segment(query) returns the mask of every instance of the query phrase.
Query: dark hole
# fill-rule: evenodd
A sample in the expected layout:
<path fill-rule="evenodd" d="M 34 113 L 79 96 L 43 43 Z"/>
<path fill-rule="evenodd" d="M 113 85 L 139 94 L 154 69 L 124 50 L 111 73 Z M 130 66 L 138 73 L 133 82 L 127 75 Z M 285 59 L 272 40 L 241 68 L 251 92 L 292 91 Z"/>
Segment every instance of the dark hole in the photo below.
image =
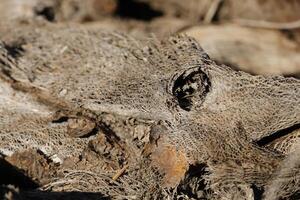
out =
<path fill-rule="evenodd" d="M 0 159 L 0 185 L 13 185 L 21 189 L 34 189 L 38 188 L 38 184 L 22 173 L 21 170 L 20 170 L 6 161 L 5 159 L 1 158 Z"/>
<path fill-rule="evenodd" d="M 192 107 L 192 101 L 188 99 L 181 99 L 179 102 L 179 106 L 183 109 L 187 111 L 190 111 Z"/>
<path fill-rule="evenodd" d="M 163 13 L 161 11 L 155 10 L 152 8 L 146 3 L 142 2 L 138 2 L 134 0 L 118 0 L 118 6 L 116 11 L 115 14 L 117 16 L 125 18 L 129 18 L 147 21 L 153 20 L 152 19 L 163 15 Z"/>
<path fill-rule="evenodd" d="M 54 7 L 45 7 L 40 10 L 35 10 L 36 15 L 41 16 L 48 20 L 48 21 L 53 22 L 55 19 L 55 12 L 53 8 Z"/>
<path fill-rule="evenodd" d="M 262 138 L 256 142 L 259 146 L 264 146 L 272 142 L 277 139 L 287 135 L 295 130 L 299 129 L 300 128 L 300 124 L 296 124 L 288 128 L 280 130 L 268 136 Z"/>
<path fill-rule="evenodd" d="M 187 84 L 188 78 L 183 77 L 183 75 L 182 75 L 175 81 L 173 89 L 173 93 L 177 98 L 179 105 L 181 108 L 187 111 L 190 111 L 192 106 L 192 102 L 190 98 L 186 98 L 186 92 L 194 92 L 192 91 L 185 91 L 181 90 L 177 91 L 178 88 L 182 87 Z M 189 74 L 189 77 L 192 76 L 198 72 L 192 72 L 190 76 Z"/>
<path fill-rule="evenodd" d="M 61 117 L 58 119 L 52 121 L 52 123 L 63 123 L 68 121 L 69 117 L 65 116 L 64 116 L 62 117 Z"/>
<path fill-rule="evenodd" d="M 195 93 L 198 93 L 198 99 L 199 101 L 203 101 L 207 93 L 209 92 L 210 88 L 210 82 L 208 76 L 200 70 L 198 70 L 192 72 L 186 76 L 184 73 L 175 80 L 172 90 L 173 95 L 177 98 L 179 106 L 184 110 L 189 111 L 190 111 L 193 105 L 192 97 L 196 95 Z M 198 88 L 188 87 L 192 84 L 196 82 L 198 86 Z"/>

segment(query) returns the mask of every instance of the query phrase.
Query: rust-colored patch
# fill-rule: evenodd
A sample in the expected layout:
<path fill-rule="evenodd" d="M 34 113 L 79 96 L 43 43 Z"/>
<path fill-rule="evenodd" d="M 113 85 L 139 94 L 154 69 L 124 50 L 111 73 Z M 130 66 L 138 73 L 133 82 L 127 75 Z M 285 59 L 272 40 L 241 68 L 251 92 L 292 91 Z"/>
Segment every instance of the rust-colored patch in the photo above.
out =
<path fill-rule="evenodd" d="M 158 168 L 164 175 L 163 182 L 163 186 L 168 187 L 174 187 L 179 184 L 179 183 L 183 178 L 185 174 L 188 169 L 188 163 L 187 159 L 185 155 L 182 151 L 178 151 L 174 146 L 164 144 L 160 144 L 154 151 L 151 155 L 151 159 L 154 166 Z"/>
<path fill-rule="evenodd" d="M 116 11 L 117 7 L 117 1 L 113 0 L 94 0 L 93 5 L 94 9 L 100 13 L 104 14 L 105 15 L 113 14 Z"/>

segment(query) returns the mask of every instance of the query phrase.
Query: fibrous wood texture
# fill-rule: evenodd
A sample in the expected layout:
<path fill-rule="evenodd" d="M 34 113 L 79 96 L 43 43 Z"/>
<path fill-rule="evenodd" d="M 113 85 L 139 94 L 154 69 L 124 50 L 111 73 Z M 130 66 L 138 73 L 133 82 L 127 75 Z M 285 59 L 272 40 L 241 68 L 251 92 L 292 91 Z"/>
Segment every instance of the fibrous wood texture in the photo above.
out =
<path fill-rule="evenodd" d="M 243 72 L 235 71 L 223 65 L 218 65 L 212 61 L 195 40 L 186 36 L 174 36 L 161 40 L 154 38 L 136 39 L 126 34 L 101 30 L 89 30 L 41 22 L 35 25 L 21 24 L 17 26 L 2 25 L 0 35 L 1 102 L 0 107 L 0 150 L 4 161 L 20 169 L 37 184 L 38 190 L 18 192 L 13 188 L 6 188 L 10 193 L 30 198 L 48 196 L 42 191 L 48 191 L 50 195 L 65 195 L 65 192 L 80 191 L 83 196 L 95 191 L 99 197 L 109 197 L 115 199 L 154 199 L 179 198 L 236 199 L 252 199 L 257 197 L 272 198 L 263 194 L 264 190 L 273 194 L 274 184 L 278 181 L 275 198 L 288 198 L 297 195 L 299 171 L 298 142 L 300 115 L 300 80 L 278 76 L 254 76 Z"/>

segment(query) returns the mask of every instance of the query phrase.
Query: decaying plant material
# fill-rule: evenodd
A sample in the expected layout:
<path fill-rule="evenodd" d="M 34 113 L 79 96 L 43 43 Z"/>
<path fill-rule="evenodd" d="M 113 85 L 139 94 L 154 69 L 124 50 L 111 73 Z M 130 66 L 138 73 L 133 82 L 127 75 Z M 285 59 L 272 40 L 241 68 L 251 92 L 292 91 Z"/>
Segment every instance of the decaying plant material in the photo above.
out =
<path fill-rule="evenodd" d="M 242 1 L 234 0 L 223 0 L 224 5 L 220 11 L 220 17 L 224 19 L 234 19 L 238 20 L 242 19 L 259 21 L 276 22 L 291 23 L 289 22 L 299 21 L 300 15 L 298 11 L 300 7 L 300 2 L 296 0 L 288 0 L 284 1 L 276 0 L 246 0 Z"/>
<path fill-rule="evenodd" d="M 81 26 L 85 29 L 108 29 L 128 32 L 138 37 L 142 37 L 156 35 L 159 39 L 179 32 L 185 32 L 197 39 L 212 58 L 219 62 L 253 74 L 272 74 L 288 76 L 299 76 L 299 29 L 300 25 L 299 0 L 289 0 L 285 1 L 277 0 L 193 0 L 180 1 L 176 0 L 88 0 L 84 1 L 76 0 L 1 0 L 0 15 L 2 21 L 9 21 L 14 18 L 24 20 L 30 18 L 44 19 L 52 23 L 77 23 L 72 26 Z M 221 24 L 225 22 L 230 24 Z M 206 25 L 212 23 L 215 25 Z"/>
<path fill-rule="evenodd" d="M 283 33 L 275 30 L 255 29 L 229 24 L 223 25 L 212 25 L 193 27 L 184 31 L 188 35 L 194 37 L 211 57 L 219 63 L 225 63 L 234 68 L 254 74 L 295 76 L 300 75 L 300 59 L 299 52 L 300 54 L 298 43 L 290 39 Z"/>
<path fill-rule="evenodd" d="M 0 149 L 3 162 L 16 167 L 34 182 L 33 186 L 25 189 L 19 184 L 20 190 L 6 185 L 4 194 L 31 199 L 36 198 L 65 197 L 66 193 L 79 192 L 82 198 L 97 198 L 89 193 L 94 192 L 98 198 L 129 199 L 244 199 L 264 198 L 268 199 L 289 198 L 299 196 L 299 149 L 293 145 L 299 143 L 300 104 L 300 81 L 294 78 L 253 76 L 247 73 L 235 71 L 223 65 L 218 65 L 210 59 L 195 40 L 186 36 L 174 36 L 161 40 L 155 38 L 138 40 L 126 34 L 101 30 L 90 30 L 43 23 L 38 25 L 18 24 L 18 26 L 3 25 L 0 31 L 0 93 Z M 5 185 L 19 183 L 6 181 Z"/>

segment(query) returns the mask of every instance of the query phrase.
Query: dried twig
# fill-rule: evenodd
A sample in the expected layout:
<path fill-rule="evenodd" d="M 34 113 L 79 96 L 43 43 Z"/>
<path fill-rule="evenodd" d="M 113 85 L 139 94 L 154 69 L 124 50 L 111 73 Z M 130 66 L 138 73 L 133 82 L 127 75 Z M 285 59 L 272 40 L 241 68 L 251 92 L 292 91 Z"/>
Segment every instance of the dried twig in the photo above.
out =
<path fill-rule="evenodd" d="M 299 29 L 300 27 L 300 20 L 298 20 L 291 22 L 272 22 L 260 20 L 239 19 L 238 19 L 233 20 L 234 23 L 244 26 L 260 28 L 273 29 L 289 30 L 290 29 Z"/>
<path fill-rule="evenodd" d="M 126 166 L 122 166 L 124 167 L 118 171 L 112 178 L 112 180 L 116 181 L 125 171 L 129 166 L 130 165 L 124 165 Z"/>
<path fill-rule="evenodd" d="M 211 23 L 218 10 L 220 5 L 223 0 L 213 0 L 213 1 L 210 6 L 204 18 L 203 23 L 207 24 Z"/>

